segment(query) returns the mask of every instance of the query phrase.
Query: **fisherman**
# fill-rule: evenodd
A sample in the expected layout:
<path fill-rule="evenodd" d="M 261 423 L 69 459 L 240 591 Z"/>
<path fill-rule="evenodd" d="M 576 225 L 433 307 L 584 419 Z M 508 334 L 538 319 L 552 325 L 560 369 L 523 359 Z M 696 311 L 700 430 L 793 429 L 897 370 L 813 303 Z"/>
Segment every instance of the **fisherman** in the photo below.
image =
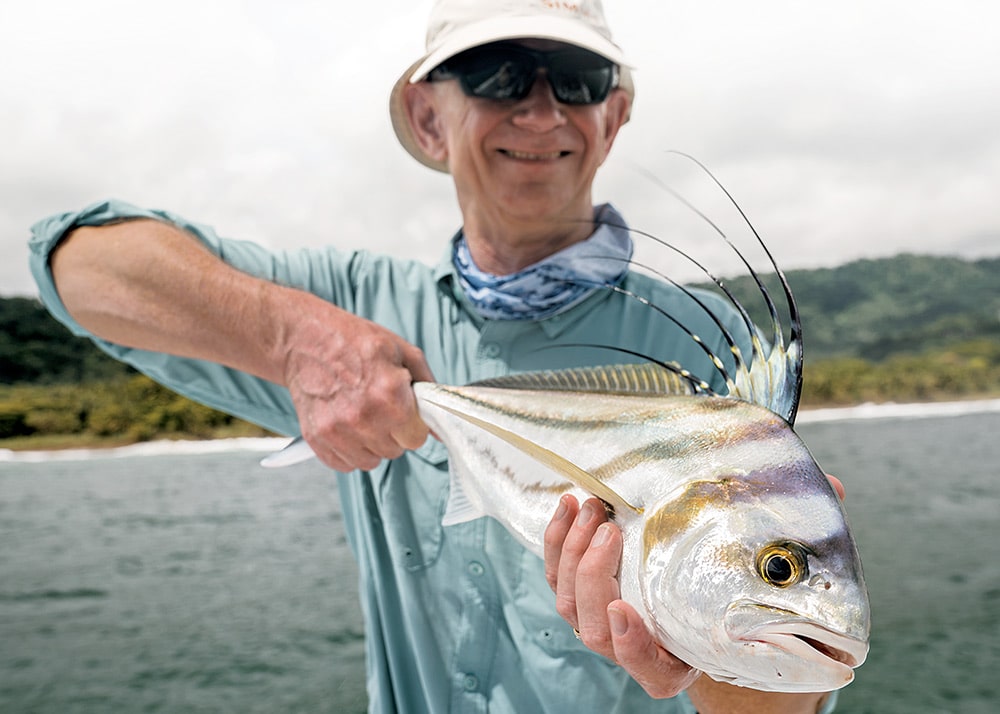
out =
<path fill-rule="evenodd" d="M 337 471 L 345 525 L 359 565 L 371 712 L 436 712 L 811 712 L 831 710 L 833 697 L 822 694 L 772 694 L 737 688 L 701 676 L 657 644 L 636 612 L 617 597 L 621 536 L 598 502 L 564 498 L 547 531 L 545 563 L 526 551 L 491 518 L 443 528 L 440 522 L 447 490 L 446 452 L 419 417 L 410 383 L 429 379 L 454 384 L 525 370 L 608 363 L 608 352 L 579 346 L 600 341 L 671 359 L 709 375 L 714 371 L 687 335 L 669 325 L 649 329 L 651 314 L 634 300 L 589 286 L 610 281 L 635 290 L 652 282 L 626 270 L 632 242 L 613 206 L 592 206 L 591 185 L 630 112 L 635 92 L 628 63 L 610 36 L 599 0 L 439 0 L 431 13 L 426 53 L 404 72 L 390 94 L 391 121 L 404 148 L 427 167 L 451 173 L 464 223 L 436 268 L 357 250 L 270 252 L 257 245 L 220 238 L 212 229 L 165 211 L 146 210 L 113 199 L 39 222 L 32 231 L 32 267 L 48 309 L 77 333 L 89 335 L 108 352 L 189 397 L 284 434 L 302 434 L 322 461 Z M 710 327 L 692 305 L 670 305 L 677 318 Z"/>

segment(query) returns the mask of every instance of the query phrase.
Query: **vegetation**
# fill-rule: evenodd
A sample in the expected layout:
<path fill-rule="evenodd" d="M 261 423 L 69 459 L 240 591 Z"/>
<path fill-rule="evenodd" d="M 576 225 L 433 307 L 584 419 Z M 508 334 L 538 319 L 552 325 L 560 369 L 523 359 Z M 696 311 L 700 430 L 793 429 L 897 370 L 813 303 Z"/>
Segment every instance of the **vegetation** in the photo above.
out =
<path fill-rule="evenodd" d="M 162 438 L 217 438 L 223 436 L 260 436 L 268 433 L 263 429 L 184 398 L 154 382 L 144 375 L 135 374 L 127 377 L 79 384 L 0 386 L 0 447 L 56 448 L 65 446 L 125 444 Z"/>
<path fill-rule="evenodd" d="M 856 357 L 840 357 L 805 364 L 802 403 L 804 408 L 829 405 L 844 405 L 868 402 L 906 402 L 991 397 L 1000 396 L 1000 343 L 996 340 L 976 340 L 959 343 L 948 348 L 937 348 L 917 354 L 896 354 L 878 362 Z"/>
<path fill-rule="evenodd" d="M 975 261 L 903 254 L 891 259 L 858 261 L 838 268 L 789 272 L 788 277 L 800 306 L 806 344 L 803 407 L 890 401 L 923 401 L 1000 395 L 1000 258 Z M 265 433 L 259 428 L 180 397 L 104 354 L 87 339 L 73 337 L 34 300 L 26 298 L 0 298 L 0 448 L 52 448 L 90 444 L 128 443 L 158 438 L 199 438 Z M 741 277 L 726 283 L 759 321 L 763 316 L 754 284 Z M 773 276 L 764 276 L 774 295 L 781 295 Z"/>
<path fill-rule="evenodd" d="M 805 334 L 806 360 L 812 362 L 835 358 L 854 357 L 876 362 L 901 354 L 915 354 L 934 349 L 946 349 L 961 342 L 982 339 L 1000 340 L 1000 258 L 967 261 L 956 258 L 903 254 L 890 259 L 862 260 L 829 269 L 788 271 L 787 277 L 799 305 Z M 765 317 L 756 287 L 749 277 L 741 277 L 727 282 L 728 286 L 758 321 Z M 777 303 L 782 293 L 772 276 L 764 277 Z"/>

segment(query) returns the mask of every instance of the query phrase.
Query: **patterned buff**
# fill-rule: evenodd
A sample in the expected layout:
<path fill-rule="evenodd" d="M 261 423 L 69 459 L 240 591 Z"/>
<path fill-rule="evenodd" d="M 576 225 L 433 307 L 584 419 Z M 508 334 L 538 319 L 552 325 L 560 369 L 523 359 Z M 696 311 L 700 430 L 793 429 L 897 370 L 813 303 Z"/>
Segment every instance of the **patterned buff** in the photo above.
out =
<path fill-rule="evenodd" d="M 460 235 L 455 244 L 453 259 L 463 290 L 476 309 L 484 318 L 496 320 L 535 320 L 550 317 L 571 308 L 602 286 L 617 284 L 625 276 L 632 253 L 632 242 L 623 218 L 610 204 L 604 204 L 595 211 L 596 230 L 587 240 L 574 244 L 515 274 L 499 276 L 480 271 L 471 258 L 464 236 Z"/>

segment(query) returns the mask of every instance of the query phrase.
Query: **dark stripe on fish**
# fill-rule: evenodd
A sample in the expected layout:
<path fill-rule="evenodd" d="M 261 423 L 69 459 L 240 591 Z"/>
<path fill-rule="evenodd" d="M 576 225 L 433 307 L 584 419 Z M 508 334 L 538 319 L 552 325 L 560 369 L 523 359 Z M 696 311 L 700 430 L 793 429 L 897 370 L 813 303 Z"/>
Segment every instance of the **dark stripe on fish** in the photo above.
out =
<path fill-rule="evenodd" d="M 780 495 L 801 496 L 803 481 L 793 475 L 802 471 L 799 463 L 791 462 L 769 469 L 745 475 L 725 476 L 715 480 L 699 480 L 688 484 L 677 498 L 664 504 L 658 511 L 648 513 L 643 535 L 644 558 L 657 543 L 671 540 L 679 533 L 687 531 L 695 520 L 707 509 L 760 508 L 762 500 Z"/>

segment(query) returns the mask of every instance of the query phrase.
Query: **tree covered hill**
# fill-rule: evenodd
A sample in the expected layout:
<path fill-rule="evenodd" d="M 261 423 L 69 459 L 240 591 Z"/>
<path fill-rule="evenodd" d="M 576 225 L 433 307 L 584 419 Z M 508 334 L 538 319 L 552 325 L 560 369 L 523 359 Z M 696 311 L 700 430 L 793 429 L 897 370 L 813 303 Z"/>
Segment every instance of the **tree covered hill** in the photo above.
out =
<path fill-rule="evenodd" d="M 875 362 L 897 355 L 913 354 L 973 340 L 1000 340 L 1000 257 L 973 261 L 956 258 L 904 254 L 888 259 L 860 260 L 835 268 L 790 271 L 787 275 L 800 307 L 806 342 L 807 363 L 834 358 L 859 358 Z M 100 381 L 130 373 L 128 369 L 103 354 L 87 340 L 75 337 L 49 315 L 34 298 L 0 298 L 0 384 L 58 384 Z M 749 278 L 743 277 L 725 282 L 759 320 L 761 313 L 756 289 Z M 781 292 L 772 288 L 777 299 Z"/>
<path fill-rule="evenodd" d="M 1000 258 L 969 261 L 958 258 L 904 254 L 888 259 L 856 261 L 836 268 L 788 271 L 787 277 L 800 308 L 808 361 L 851 356 L 879 362 L 891 356 L 944 348 L 957 343 L 979 339 L 1000 340 Z M 750 278 L 742 277 L 726 283 L 749 308 L 757 320 L 761 314 L 755 289 Z M 780 297 L 779 287 L 771 290 Z"/>
<path fill-rule="evenodd" d="M 74 336 L 61 324 L 51 317 L 38 300 L 22 297 L 0 298 L 0 384 L 61 384 L 102 381 L 130 373 L 130 369 L 103 353 L 88 340 Z"/>

